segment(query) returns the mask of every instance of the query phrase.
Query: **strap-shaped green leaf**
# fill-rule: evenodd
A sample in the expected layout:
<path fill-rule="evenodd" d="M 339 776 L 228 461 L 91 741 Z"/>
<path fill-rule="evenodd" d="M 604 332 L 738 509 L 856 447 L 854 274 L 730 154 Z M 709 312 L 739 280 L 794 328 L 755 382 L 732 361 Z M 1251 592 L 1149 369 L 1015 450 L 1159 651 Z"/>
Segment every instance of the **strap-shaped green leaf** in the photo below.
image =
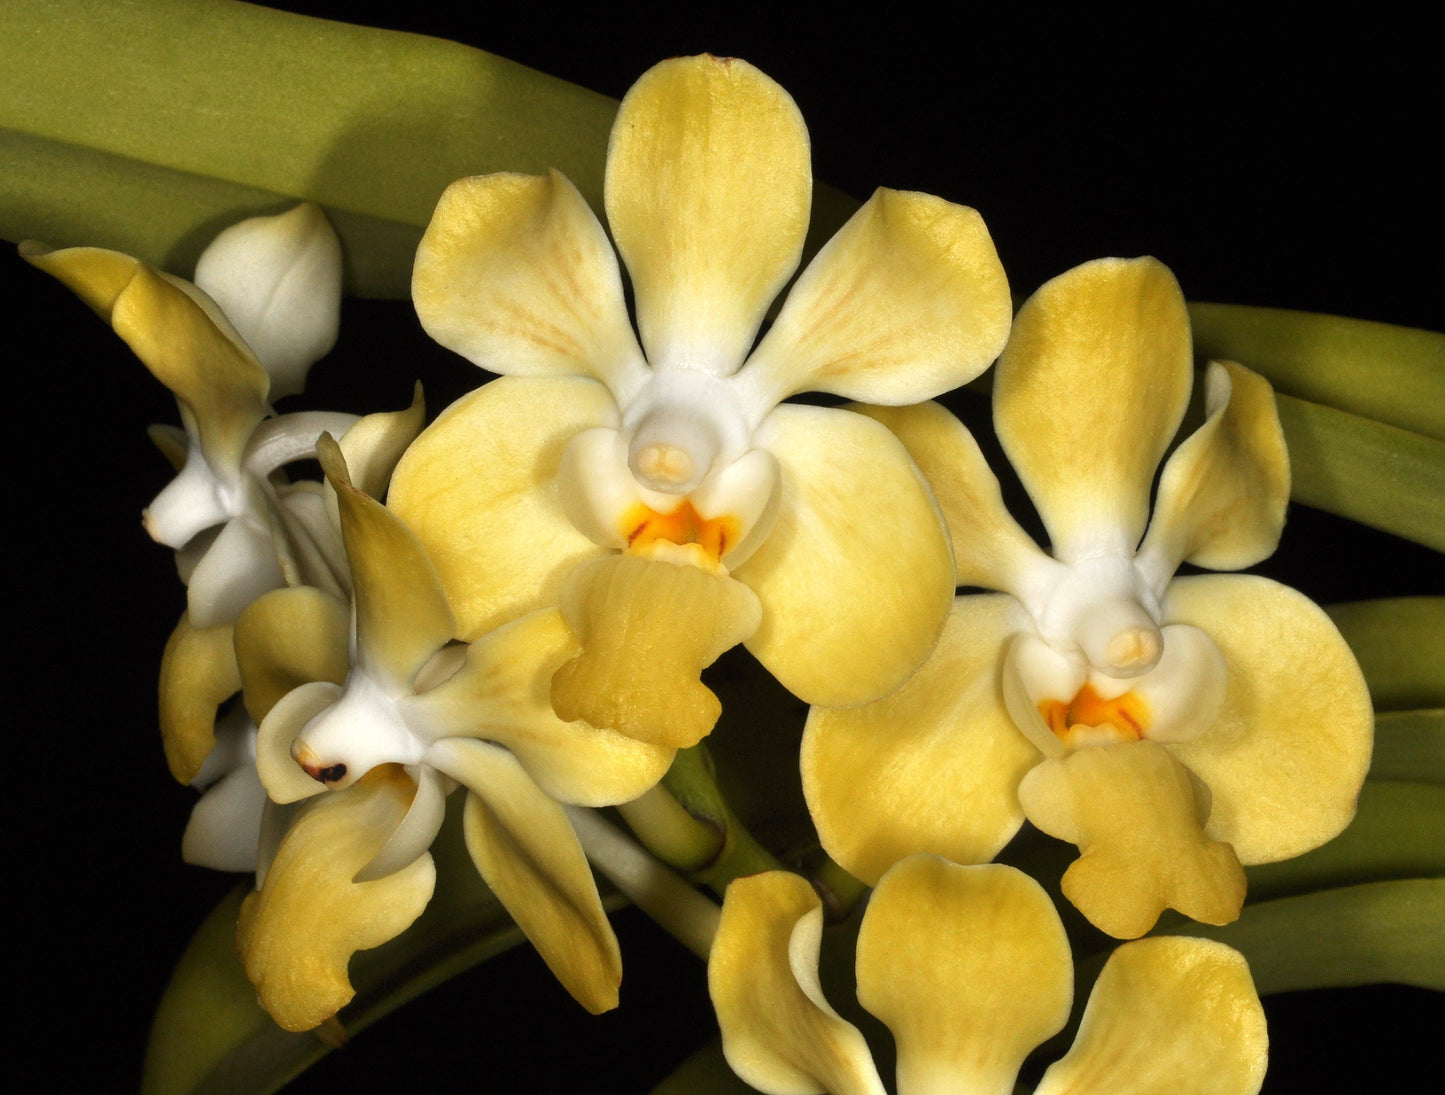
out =
<path fill-rule="evenodd" d="M 6 5 L 6 33 L 0 37 L 0 233 L 12 240 L 35 237 L 57 246 L 86 244 L 118 249 L 179 273 L 189 272 L 200 249 L 226 223 L 306 198 L 325 205 L 347 247 L 349 290 L 365 295 L 408 296 L 412 252 L 443 188 L 458 177 L 500 170 L 539 173 L 559 168 L 599 207 L 604 153 L 616 101 L 476 49 L 439 39 L 330 22 L 225 0 L 150 0 L 144 3 L 96 4 L 81 0 L 16 0 Z"/>
<path fill-rule="evenodd" d="M 1367 682 L 1376 712 L 1445 708 L 1445 597 L 1411 597 L 1361 601 L 1332 605 L 1325 608 L 1357 658 Z"/>
<path fill-rule="evenodd" d="M 1319 404 L 1279 394 L 1278 408 L 1290 454 L 1292 474 L 1291 497 L 1297 501 L 1445 552 L 1445 441 Z"/>
<path fill-rule="evenodd" d="M 1423 330 L 1306 312 L 1211 303 L 1194 303 L 1189 306 L 1196 351 L 1204 357 L 1241 362 L 1270 380 L 1276 391 L 1445 441 L 1445 335 Z"/>
<path fill-rule="evenodd" d="M 1371 781 L 1362 788 L 1356 816 L 1342 834 L 1319 848 L 1292 859 L 1246 868 L 1249 884 L 1248 901 L 1253 904 L 1301 892 L 1403 878 L 1445 876 L 1445 787 L 1422 782 Z"/>
<path fill-rule="evenodd" d="M 1214 938 L 1244 953 L 1260 994 L 1326 987 L 1343 987 L 1389 982 L 1445 991 L 1445 941 L 1439 927 L 1445 920 L 1445 878 L 1420 878 L 1370 883 L 1320 891 L 1249 905 L 1239 920 L 1220 928 L 1186 922 L 1170 926 L 1168 933 Z"/>
<path fill-rule="evenodd" d="M 1376 735 L 1369 776 L 1371 780 L 1415 780 L 1445 785 L 1445 709 L 1438 708 L 1431 710 L 1401 711 L 1378 714 L 1376 718 Z"/>

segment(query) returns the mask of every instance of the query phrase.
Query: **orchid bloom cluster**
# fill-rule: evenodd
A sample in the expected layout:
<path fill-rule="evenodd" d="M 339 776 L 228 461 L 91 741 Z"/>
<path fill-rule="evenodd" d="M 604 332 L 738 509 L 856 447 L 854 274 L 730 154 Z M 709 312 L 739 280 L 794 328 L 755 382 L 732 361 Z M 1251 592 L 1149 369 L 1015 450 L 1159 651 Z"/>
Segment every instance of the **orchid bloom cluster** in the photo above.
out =
<path fill-rule="evenodd" d="M 1039 884 L 991 861 L 1027 820 L 1081 850 L 1062 891 L 1095 925 L 1119 939 L 1143 936 L 1166 906 L 1213 925 L 1236 919 L 1244 899 L 1243 865 L 1289 858 L 1327 841 L 1349 823 L 1369 759 L 1372 715 L 1358 666 L 1322 611 L 1279 583 L 1240 575 L 1175 576 L 1180 565 L 1235 571 L 1269 556 L 1280 536 L 1290 475 L 1270 385 L 1240 364 L 1208 365 L 1200 424 L 1171 450 L 1194 390 L 1188 319 L 1178 284 L 1158 261 L 1109 259 L 1080 266 L 1042 287 L 1015 317 L 1002 264 L 978 212 L 928 195 L 879 189 L 798 274 L 813 189 L 806 127 L 787 92 L 746 62 L 704 56 L 666 61 L 644 74 L 620 105 L 606 161 L 605 228 L 566 177 L 497 174 L 457 181 L 443 195 L 415 259 L 414 305 L 429 335 L 497 376 L 425 424 L 422 402 L 392 413 L 274 412 L 336 338 L 342 255 L 316 206 L 229 228 L 205 252 L 192 284 L 110 251 L 24 249 L 103 316 L 177 398 L 183 426 L 154 432 L 178 474 L 146 512 L 146 529 L 176 552 L 189 606 L 166 650 L 161 677 L 162 737 L 177 778 L 211 784 L 184 839 L 188 860 L 256 874 L 237 926 L 241 962 L 264 1007 L 288 1030 L 315 1029 L 351 1001 L 350 957 L 403 934 L 430 901 L 438 872 L 431 853 L 455 791 L 474 866 L 572 996 L 594 1013 L 617 1005 L 622 966 L 575 812 L 655 796 L 677 753 L 709 735 L 722 708 L 700 673 L 738 643 L 811 710 L 801 746 L 801 781 L 823 850 L 873 891 L 857 939 L 858 1001 L 896 1036 L 899 1093 L 1011 1092 L 1025 1056 L 1065 1026 L 1072 1000 L 1071 956 L 1058 915 Z M 1258 1091 L 1266 1053 L 1262 1014 L 1244 959 L 1221 943 L 1158 937 L 1119 946 L 1093 989 L 1074 1048 L 1045 1073 L 1039 1092 Z M 824 998 L 817 967 L 824 912 L 805 878 L 780 870 L 732 881 L 712 946 L 709 979 L 730 1064 L 760 1091 L 873 1095 L 885 1089 L 863 1035 Z M 1022 531 L 972 435 L 933 399 L 979 376 L 992 362 L 996 433 L 1048 535 L 1048 552 Z M 324 480 L 290 482 L 285 464 L 317 460 Z"/>

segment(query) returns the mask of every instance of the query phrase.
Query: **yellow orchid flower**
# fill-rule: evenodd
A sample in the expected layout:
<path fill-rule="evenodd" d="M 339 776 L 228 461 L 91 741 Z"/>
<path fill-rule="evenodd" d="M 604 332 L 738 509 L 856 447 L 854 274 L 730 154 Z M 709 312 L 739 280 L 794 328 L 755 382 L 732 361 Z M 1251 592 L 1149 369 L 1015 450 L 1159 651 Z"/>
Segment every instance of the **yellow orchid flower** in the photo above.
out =
<path fill-rule="evenodd" d="M 741 641 L 791 690 L 814 703 L 860 703 L 893 689 L 915 669 L 937 638 L 953 587 L 948 545 L 931 496 L 901 445 L 876 423 L 844 409 L 781 402 L 808 390 L 891 404 L 916 403 L 977 376 L 1003 347 L 1011 317 L 1006 279 L 978 213 L 928 195 L 879 189 L 801 274 L 769 330 L 754 344 L 770 303 L 797 268 L 808 220 L 812 185 L 806 128 L 791 97 L 746 62 L 704 56 L 669 60 L 646 72 L 623 100 L 611 134 L 604 187 L 608 223 L 633 285 L 640 344 L 628 317 L 621 274 L 606 232 L 567 178 L 500 174 L 457 181 L 443 195 L 417 254 L 412 293 L 423 326 L 438 341 L 501 377 L 453 405 L 419 439 L 399 465 L 389 504 L 415 529 L 435 561 L 465 634 L 478 634 L 519 613 L 558 603 L 584 650 L 553 679 L 557 712 L 670 746 L 689 746 L 711 730 L 720 706 L 697 675 L 723 651 Z"/>
<path fill-rule="evenodd" d="M 304 804 L 258 874 L 258 887 L 243 906 L 238 935 L 244 963 L 266 1009 L 286 1029 L 310 1029 L 329 1018 L 353 996 L 345 970 L 352 952 L 378 945 L 403 931 L 427 905 L 436 876 L 429 849 L 442 823 L 445 798 L 458 784 L 468 789 L 464 823 L 467 846 L 480 873 L 567 989 L 594 1013 L 616 1006 L 620 967 L 618 950 L 584 853 L 562 804 L 596 806 L 628 801 L 652 786 L 668 768 L 674 751 L 556 717 L 547 698 L 550 675 L 577 649 L 556 608 L 532 613 L 462 644 L 438 577 L 416 537 L 396 516 L 352 483 L 340 448 L 324 435 L 317 451 L 336 496 L 354 593 L 351 608 L 324 591 L 303 586 L 273 591 L 250 605 L 237 622 L 235 642 L 248 710 L 258 723 L 257 770 L 273 802 Z"/>
<path fill-rule="evenodd" d="M 886 873 L 868 903 L 857 940 L 857 1001 L 891 1030 L 897 1046 L 897 1095 L 1010 1095 L 1026 1055 L 1065 1026 L 1074 996 L 1070 949 L 1059 917 L 1040 885 L 1012 868 L 997 865 L 961 866 L 927 854 L 903 859 Z M 1036 1095 L 1254 1095 L 1262 1086 L 1269 1051 L 1264 1015 L 1244 958 L 1226 945 L 1200 939 L 1161 936 L 1117 947 L 1094 985 L 1072 1050 L 1046 1070 Z M 770 872 L 731 883 L 709 962 L 709 985 L 729 1064 L 748 1084 L 771 1095 L 884 1095 L 884 1086 L 860 1030 L 835 1012 L 822 992 L 818 968 L 823 919 L 821 902 L 804 878 L 784 872 Z"/>
<path fill-rule="evenodd" d="M 952 534 L 960 584 L 1004 592 L 959 596 L 932 659 L 900 691 L 870 706 L 811 712 L 802 750 L 805 791 L 825 848 L 847 869 L 871 884 L 904 855 L 927 850 L 960 862 L 987 862 L 1014 835 L 1023 818 L 1082 849 L 1064 877 L 1064 892 L 1095 925 L 1120 938 L 1142 935 L 1166 906 L 1215 925 L 1237 918 L 1246 888 L 1241 866 L 1293 857 L 1330 839 L 1350 823 L 1371 752 L 1372 714 L 1363 678 L 1346 644 L 1321 610 L 1300 594 L 1261 576 L 1174 576 L 1181 561 L 1213 569 L 1241 569 L 1270 555 L 1279 540 L 1289 488 L 1288 465 L 1271 389 L 1262 378 L 1234 363 L 1212 363 L 1207 372 L 1203 422 L 1165 461 L 1146 533 L 1154 474 L 1185 413 L 1191 386 L 1190 334 L 1183 297 L 1169 269 L 1148 258 L 1087 263 L 1046 284 L 1021 310 L 994 379 L 994 417 L 998 436 L 1048 531 L 1053 555 L 1041 551 L 1006 511 L 998 484 L 968 430 L 937 405 L 867 411 L 896 430 L 933 484 Z"/>

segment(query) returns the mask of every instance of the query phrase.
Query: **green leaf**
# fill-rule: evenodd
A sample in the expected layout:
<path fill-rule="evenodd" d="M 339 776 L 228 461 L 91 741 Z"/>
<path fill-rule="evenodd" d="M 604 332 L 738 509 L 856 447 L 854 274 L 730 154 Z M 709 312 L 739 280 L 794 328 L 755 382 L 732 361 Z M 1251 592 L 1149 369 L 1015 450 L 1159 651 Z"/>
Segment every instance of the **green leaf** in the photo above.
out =
<path fill-rule="evenodd" d="M 1361 790 L 1356 817 L 1339 836 L 1318 848 L 1292 859 L 1247 868 L 1250 904 L 1301 892 L 1370 882 L 1419 877 L 1445 876 L 1445 788 L 1430 783 L 1370 781 Z"/>
<path fill-rule="evenodd" d="M 189 273 L 201 248 L 224 224 L 306 198 L 325 205 L 346 245 L 349 289 L 364 295 L 407 297 L 414 246 L 443 188 L 458 177 L 500 170 L 540 173 L 555 166 L 600 206 L 602 168 L 616 101 L 493 55 L 439 39 L 330 22 L 223 0 L 152 0 L 146 3 L 96 4 L 83 0 L 14 0 L 6 6 L 6 33 L 0 37 L 0 233 L 12 240 L 36 237 L 58 246 L 87 244 L 118 249 L 179 273 Z"/>
<path fill-rule="evenodd" d="M 1325 606 L 1328 613 L 1357 658 L 1368 685 L 1374 707 L 1377 712 L 1445 708 L 1445 597 L 1411 597 L 1370 600 Z"/>
<path fill-rule="evenodd" d="M 1186 923 L 1168 928 L 1165 933 L 1206 937 L 1221 941 L 1245 954 L 1260 995 L 1311 988 L 1342 987 L 1389 982 L 1445 991 L 1445 936 L 1439 928 L 1445 921 L 1445 878 L 1417 878 L 1330 889 L 1249 905 L 1238 921 L 1222 927 Z"/>
<path fill-rule="evenodd" d="M 1276 391 L 1445 441 L 1445 334 L 1321 314 L 1213 303 L 1191 303 L 1189 308 L 1196 351 L 1205 358 L 1238 361 L 1268 378 Z"/>
<path fill-rule="evenodd" d="M 1370 780 L 1418 780 L 1445 785 L 1445 709 L 1437 708 L 1432 710 L 1385 712 L 1376 716 L 1376 734 L 1369 775 Z"/>
<path fill-rule="evenodd" d="M 1291 497 L 1297 501 L 1445 552 L 1445 441 L 1279 393 L 1277 397 L 1280 419 L 1289 449 L 1292 474 Z"/>

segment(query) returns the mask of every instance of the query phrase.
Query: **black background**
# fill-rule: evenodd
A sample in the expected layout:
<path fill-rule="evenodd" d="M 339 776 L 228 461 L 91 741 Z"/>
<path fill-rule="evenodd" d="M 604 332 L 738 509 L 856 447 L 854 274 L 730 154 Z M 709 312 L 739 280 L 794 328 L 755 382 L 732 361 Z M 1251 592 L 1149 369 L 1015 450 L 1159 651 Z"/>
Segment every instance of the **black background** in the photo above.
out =
<path fill-rule="evenodd" d="M 608 4 L 568 18 L 550 8 L 338 3 L 280 4 L 293 10 L 462 40 L 617 97 L 657 59 L 702 50 L 748 58 L 794 94 L 810 127 L 816 176 L 864 198 L 876 184 L 929 191 L 980 209 L 1018 293 L 1090 257 L 1152 253 L 1172 266 L 1190 298 L 1298 308 L 1440 329 L 1440 291 L 1436 93 L 1425 89 L 1425 29 L 1365 12 L 1348 25 L 1312 22 L 1283 28 L 1211 8 L 1172 9 L 1169 22 L 960 6 L 926 19 L 897 4 L 805 17 L 784 7 L 686 6 L 665 17 Z M 8 255 L 3 260 L 7 329 L 11 332 L 9 628 L 15 644 L 9 665 L 11 838 L 20 852 L 9 889 L 23 1035 L 47 1055 L 56 1090 L 133 1090 L 150 1013 L 184 941 L 231 880 L 179 863 L 179 837 L 193 797 L 167 777 L 154 724 L 154 668 L 184 600 L 168 554 L 145 539 L 137 515 L 168 477 L 142 428 L 175 418 L 171 398 L 65 290 Z M 620 1011 L 594 1020 L 575 1007 L 525 948 L 458 979 L 370 1031 L 287 1090 L 577 1091 L 595 1085 L 643 1093 L 709 1034 L 702 967 L 635 914 L 618 917 L 627 972 Z M 1401 1081 L 1442 1014 L 1437 994 L 1370 987 L 1270 998 L 1273 1064 L 1266 1092 L 1342 1089 Z M 421 376 L 434 407 L 478 382 L 475 370 L 427 341 L 405 302 L 347 302 L 339 348 L 313 372 L 312 405 L 366 411 L 403 406 Z M 1297 508 L 1280 555 L 1263 569 L 1321 600 L 1441 591 L 1439 555 Z"/>

